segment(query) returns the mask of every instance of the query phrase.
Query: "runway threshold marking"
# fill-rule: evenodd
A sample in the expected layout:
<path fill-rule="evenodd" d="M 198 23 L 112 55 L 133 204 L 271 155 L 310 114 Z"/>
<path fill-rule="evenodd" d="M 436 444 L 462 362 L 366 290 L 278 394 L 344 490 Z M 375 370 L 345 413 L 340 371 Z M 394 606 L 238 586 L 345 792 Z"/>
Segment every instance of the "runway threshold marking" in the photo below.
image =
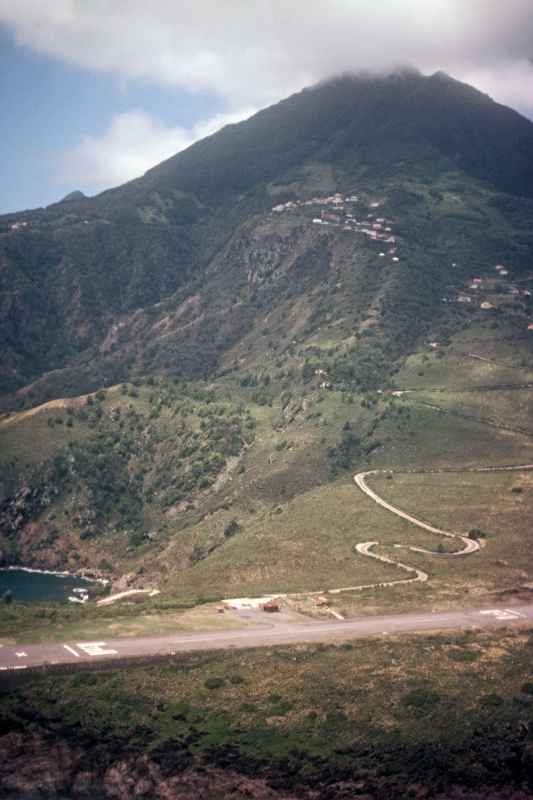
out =
<path fill-rule="evenodd" d="M 82 650 L 88 655 L 92 656 L 113 655 L 117 655 L 118 651 L 111 649 L 104 649 L 106 645 L 106 642 L 101 641 L 99 642 L 77 643 L 77 647 Z"/>
<path fill-rule="evenodd" d="M 64 646 L 63 644 L 64 649 L 65 649 L 69 652 L 75 656 L 79 658 L 81 657 L 79 653 L 73 648 L 70 646 L 65 644 Z"/>
<path fill-rule="evenodd" d="M 482 615 L 493 616 L 499 620 L 514 620 L 525 616 L 518 612 L 507 609 L 488 609 L 478 612 Z"/>
<path fill-rule="evenodd" d="M 514 615 L 515 617 L 527 619 L 527 616 L 524 614 L 515 610 L 505 609 L 505 611 Z"/>

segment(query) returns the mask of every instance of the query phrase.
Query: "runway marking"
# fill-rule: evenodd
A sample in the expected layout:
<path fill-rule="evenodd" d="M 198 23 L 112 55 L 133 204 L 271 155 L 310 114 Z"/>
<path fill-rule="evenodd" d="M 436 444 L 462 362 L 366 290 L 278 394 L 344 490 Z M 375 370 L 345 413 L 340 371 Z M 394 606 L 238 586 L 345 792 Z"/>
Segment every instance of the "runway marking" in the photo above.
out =
<path fill-rule="evenodd" d="M 77 647 L 83 650 L 87 654 L 91 656 L 114 655 L 118 654 L 118 651 L 111 649 L 104 649 L 107 642 L 91 642 L 87 643 L 77 643 Z"/>
<path fill-rule="evenodd" d="M 81 657 L 79 653 L 73 648 L 68 645 L 64 644 L 66 645 L 63 645 L 64 649 L 65 649 L 72 654 L 77 657 Z"/>
<path fill-rule="evenodd" d="M 485 610 L 479 612 L 480 614 L 493 616 L 499 620 L 514 620 L 520 618 L 522 615 L 520 613 L 512 611 L 508 609 L 491 609 Z"/>
<path fill-rule="evenodd" d="M 15 655 L 19 658 L 27 657 L 27 653 L 23 651 L 19 652 L 16 652 Z"/>
<path fill-rule="evenodd" d="M 515 610 L 505 609 L 505 611 L 514 615 L 517 617 L 527 619 L 527 616 L 524 614 Z"/>

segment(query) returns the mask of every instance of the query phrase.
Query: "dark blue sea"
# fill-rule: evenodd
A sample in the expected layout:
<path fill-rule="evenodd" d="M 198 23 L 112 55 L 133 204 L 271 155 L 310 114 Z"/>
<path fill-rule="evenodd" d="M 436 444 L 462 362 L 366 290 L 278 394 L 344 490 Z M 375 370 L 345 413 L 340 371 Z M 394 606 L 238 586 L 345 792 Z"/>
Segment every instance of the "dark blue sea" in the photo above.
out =
<path fill-rule="evenodd" d="M 84 579 L 68 575 L 67 576 L 16 569 L 11 570 L 5 569 L 0 569 L 0 598 L 8 589 L 12 593 L 14 601 L 34 601 L 45 602 L 54 601 L 65 602 L 73 593 L 73 589 L 78 588 L 88 589 L 91 583 Z"/>

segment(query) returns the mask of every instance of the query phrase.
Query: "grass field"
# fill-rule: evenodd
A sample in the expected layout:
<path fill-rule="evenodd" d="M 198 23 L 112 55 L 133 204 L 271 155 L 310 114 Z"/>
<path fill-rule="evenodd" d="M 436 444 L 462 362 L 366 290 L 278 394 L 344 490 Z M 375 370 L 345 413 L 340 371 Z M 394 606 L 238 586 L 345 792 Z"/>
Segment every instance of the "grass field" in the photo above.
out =
<path fill-rule="evenodd" d="M 459 332 L 452 339 L 449 345 L 441 346 L 435 351 L 418 352 L 408 357 L 404 365 L 394 378 L 399 389 L 441 387 L 458 390 L 465 386 L 478 386 L 500 384 L 513 384 L 533 381 L 533 336 L 528 336 L 526 331 L 517 332 L 508 327 L 503 326 L 499 332 L 488 326 L 476 325 Z"/>
<path fill-rule="evenodd" d="M 501 390 L 463 392 L 459 391 L 423 391 L 409 397 L 415 402 L 426 402 L 439 406 L 445 410 L 487 420 L 504 427 L 512 428 L 529 433 L 533 440 L 533 405 L 531 401 L 533 389 Z"/>
<path fill-rule="evenodd" d="M 430 573 L 430 580 L 423 588 L 399 587 L 392 594 L 403 595 L 405 604 L 419 600 L 421 591 L 425 593 L 427 602 L 436 607 L 459 601 L 472 604 L 487 602 L 492 594 L 520 589 L 533 581 L 533 558 L 531 548 L 531 520 L 533 516 L 533 474 L 528 472 L 508 473 L 465 473 L 395 475 L 391 481 L 374 475 L 367 483 L 386 500 L 417 517 L 438 527 L 467 535 L 473 529 L 479 529 L 482 543 L 481 551 L 466 557 L 450 558 L 439 556 L 427 556 L 403 550 L 390 551 L 390 546 L 398 542 L 437 550 L 441 537 L 430 534 L 400 520 L 393 536 L 386 530 L 378 537 L 386 552 Z"/>
<path fill-rule="evenodd" d="M 28 606 L 10 609 L 4 613 L 0 626 L 0 645 L 21 642 L 26 643 L 48 641 L 73 641 L 90 639 L 155 636 L 181 632 L 222 630 L 247 627 L 250 623 L 234 614 L 218 614 L 213 604 L 195 606 L 191 609 L 169 611 L 164 609 L 150 608 L 150 604 L 140 603 L 135 609 L 130 604 L 108 608 L 102 614 L 102 609 L 87 608 L 88 613 L 81 613 L 77 610 L 47 607 L 37 611 Z M 11 625 L 8 618 L 11 611 Z"/>

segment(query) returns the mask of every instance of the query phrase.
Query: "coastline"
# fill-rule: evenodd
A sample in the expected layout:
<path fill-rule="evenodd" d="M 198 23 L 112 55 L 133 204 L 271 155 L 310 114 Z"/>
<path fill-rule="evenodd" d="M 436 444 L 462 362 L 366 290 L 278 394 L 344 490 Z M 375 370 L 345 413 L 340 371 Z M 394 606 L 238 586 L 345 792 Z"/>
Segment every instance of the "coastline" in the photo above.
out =
<path fill-rule="evenodd" d="M 95 582 L 106 586 L 110 584 L 110 580 L 102 578 L 89 577 L 86 575 L 79 573 L 73 573 L 66 571 L 49 570 L 16 565 L 12 565 L 8 566 L 0 567 L 0 572 L 15 571 L 20 571 L 30 573 L 54 575 L 54 576 L 62 578 L 75 578 L 84 580 L 88 582 Z"/>

